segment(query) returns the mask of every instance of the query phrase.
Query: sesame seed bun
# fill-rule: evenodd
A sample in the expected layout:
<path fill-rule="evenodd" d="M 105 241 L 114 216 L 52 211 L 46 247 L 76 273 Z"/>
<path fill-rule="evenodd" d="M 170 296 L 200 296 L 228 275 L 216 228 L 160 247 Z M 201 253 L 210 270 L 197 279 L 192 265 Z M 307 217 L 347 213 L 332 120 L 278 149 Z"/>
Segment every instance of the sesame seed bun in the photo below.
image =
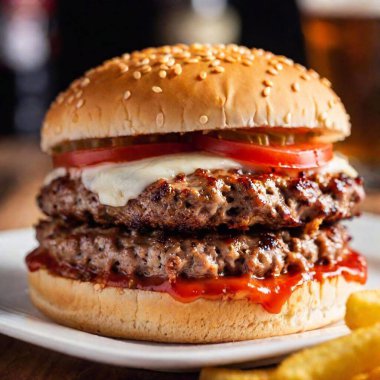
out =
<path fill-rule="evenodd" d="M 241 128 L 246 127 L 304 127 L 321 131 L 327 141 L 336 141 L 350 134 L 349 118 L 339 98 L 330 87 L 329 81 L 320 77 L 316 72 L 305 68 L 282 56 L 278 56 L 260 50 L 232 45 L 206 45 L 194 44 L 190 46 L 184 45 L 166 46 L 159 48 L 150 48 L 107 61 L 102 65 L 86 73 L 84 77 L 73 82 L 69 89 L 59 95 L 47 113 L 42 130 L 42 148 L 49 153 L 53 147 L 65 141 L 146 134 Z"/>
<path fill-rule="evenodd" d="M 318 328 L 343 318 L 346 300 L 351 292 L 361 289 L 361 285 L 355 282 L 347 282 L 342 276 L 325 279 L 322 283 L 315 281 L 309 281 L 297 288 L 278 314 L 269 313 L 261 305 L 255 304 L 245 299 L 233 300 L 211 300 L 201 299 L 188 303 L 180 303 L 165 293 L 108 287 L 102 288 L 90 282 L 82 282 L 53 275 L 44 270 L 29 273 L 30 296 L 35 306 L 48 316 L 59 323 L 85 331 L 107 336 L 161 342 L 204 343 L 246 340 L 288 334 Z"/>

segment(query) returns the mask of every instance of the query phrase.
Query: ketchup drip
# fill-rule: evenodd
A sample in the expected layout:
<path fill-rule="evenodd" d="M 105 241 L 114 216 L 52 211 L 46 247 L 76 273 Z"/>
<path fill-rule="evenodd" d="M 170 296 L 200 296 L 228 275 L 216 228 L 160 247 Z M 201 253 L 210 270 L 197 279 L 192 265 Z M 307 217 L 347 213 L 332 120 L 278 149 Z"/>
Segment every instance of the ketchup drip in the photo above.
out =
<path fill-rule="evenodd" d="M 364 284 L 367 278 L 367 266 L 364 257 L 353 250 L 334 265 L 317 265 L 308 272 L 296 272 L 268 278 L 255 278 L 248 275 L 243 275 L 238 277 L 222 276 L 212 279 L 183 279 L 179 278 L 173 282 L 156 278 L 148 278 L 132 277 L 120 274 L 111 274 L 106 277 L 94 277 L 92 281 L 107 286 L 163 292 L 167 293 L 180 302 L 190 302 L 200 298 L 211 299 L 229 299 L 233 298 L 248 299 L 254 303 L 261 304 L 269 313 L 279 313 L 283 305 L 289 298 L 295 289 L 306 281 L 315 280 L 321 282 L 325 279 L 341 275 L 348 281 L 358 282 Z M 67 276 L 77 278 L 79 273 L 78 269 L 60 265 L 46 252 L 37 248 L 26 257 L 27 266 L 31 272 L 44 268 L 55 274 L 65 273 Z"/>

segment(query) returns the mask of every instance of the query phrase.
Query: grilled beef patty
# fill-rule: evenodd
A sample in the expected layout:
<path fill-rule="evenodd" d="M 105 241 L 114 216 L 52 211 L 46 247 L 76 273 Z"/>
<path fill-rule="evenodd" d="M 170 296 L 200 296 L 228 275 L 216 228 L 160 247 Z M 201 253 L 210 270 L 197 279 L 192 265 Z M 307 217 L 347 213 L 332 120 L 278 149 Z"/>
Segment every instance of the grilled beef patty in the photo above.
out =
<path fill-rule="evenodd" d="M 68 175 L 56 179 L 42 189 L 38 199 L 40 207 L 48 216 L 85 222 L 94 222 L 104 225 L 121 225 L 134 229 L 149 228 L 183 231 L 205 229 L 211 230 L 223 225 L 236 229 L 244 230 L 256 225 L 262 225 L 270 229 L 277 229 L 301 226 L 319 217 L 327 222 L 334 222 L 357 215 L 357 204 L 365 197 L 361 178 L 354 179 L 343 174 L 315 174 L 311 176 L 287 177 L 269 174 L 265 175 L 244 174 L 240 171 L 228 171 L 220 170 L 208 171 L 199 169 L 189 175 L 179 175 L 171 180 L 159 180 L 147 187 L 136 199 L 132 199 L 123 207 L 113 207 L 100 204 L 98 196 L 86 189 L 79 178 L 73 178 Z"/>
<path fill-rule="evenodd" d="M 239 275 L 248 273 L 258 277 L 266 277 L 287 273 L 290 269 L 306 271 L 316 263 L 325 264 L 335 263 L 337 259 L 348 252 L 348 244 L 349 238 L 344 227 L 339 225 L 313 229 L 295 229 L 272 232 L 260 231 L 243 233 L 233 232 L 224 233 L 199 232 L 195 234 L 170 234 L 160 231 L 141 233 L 118 227 L 105 228 L 85 225 L 75 227 L 58 221 L 43 221 L 37 227 L 37 238 L 40 244 L 40 250 L 45 251 L 53 258 L 60 268 L 61 275 L 82 280 L 91 280 L 94 276 L 107 277 L 111 272 L 131 276 L 158 277 L 162 279 L 174 279 L 178 277 L 193 278 L 214 278 L 221 275 Z"/>

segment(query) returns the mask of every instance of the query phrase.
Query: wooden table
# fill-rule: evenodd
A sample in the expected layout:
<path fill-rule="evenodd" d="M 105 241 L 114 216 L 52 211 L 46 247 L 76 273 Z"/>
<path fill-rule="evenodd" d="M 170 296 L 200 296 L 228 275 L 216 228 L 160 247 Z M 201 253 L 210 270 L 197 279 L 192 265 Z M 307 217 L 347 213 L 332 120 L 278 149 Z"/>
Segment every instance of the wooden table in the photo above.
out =
<path fill-rule="evenodd" d="M 140 370 L 135 370 L 94 363 L 54 352 L 4 336 L 0 335 L 0 379 L 38 380 L 43 379 L 73 379 L 80 380 L 89 379 L 93 380 L 106 378 L 110 380 L 123 379 L 169 379 L 184 380 L 197 379 L 199 375 L 194 373 L 180 374 L 163 373 Z M 37 140 L 25 139 L 10 139 L 0 140 L 0 230 L 13 228 L 28 227 L 34 224 L 41 215 L 35 203 L 35 196 L 45 175 L 51 168 L 49 158 L 39 152 Z M 373 192 L 368 195 L 363 207 L 365 211 L 380 213 L 380 192 Z"/>

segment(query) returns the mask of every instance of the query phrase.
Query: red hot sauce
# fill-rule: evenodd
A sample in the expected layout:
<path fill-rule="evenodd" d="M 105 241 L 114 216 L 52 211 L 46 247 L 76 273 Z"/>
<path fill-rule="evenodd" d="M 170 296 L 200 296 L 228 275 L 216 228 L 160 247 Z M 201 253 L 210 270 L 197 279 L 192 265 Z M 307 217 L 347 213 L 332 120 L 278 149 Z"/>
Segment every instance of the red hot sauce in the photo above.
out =
<path fill-rule="evenodd" d="M 296 272 L 268 278 L 254 278 L 249 275 L 235 276 L 222 276 L 212 279 L 187 279 L 179 278 L 175 281 L 171 281 L 154 278 L 131 277 L 120 274 L 112 274 L 106 277 L 96 277 L 91 281 L 107 286 L 163 292 L 167 293 L 180 302 L 191 302 L 199 298 L 210 299 L 248 299 L 254 303 L 261 304 L 269 313 L 279 313 L 295 289 L 307 281 L 317 281 L 321 282 L 329 278 L 341 275 L 348 281 L 358 282 L 364 284 L 367 278 L 367 266 L 364 257 L 353 250 L 342 259 L 333 265 L 317 265 L 308 272 Z M 71 275 L 75 278 L 76 270 L 71 268 L 61 266 L 46 252 L 36 249 L 27 256 L 26 261 L 28 267 L 31 272 L 44 268 L 53 273 L 60 275 L 64 268 L 64 273 Z"/>

